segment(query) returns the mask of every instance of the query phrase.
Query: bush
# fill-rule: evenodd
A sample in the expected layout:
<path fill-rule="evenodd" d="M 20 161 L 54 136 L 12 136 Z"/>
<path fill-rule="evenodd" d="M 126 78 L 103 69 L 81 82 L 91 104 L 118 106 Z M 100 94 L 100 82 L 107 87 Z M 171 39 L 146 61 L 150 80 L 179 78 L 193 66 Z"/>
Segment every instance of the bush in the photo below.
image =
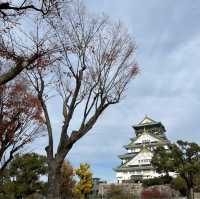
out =
<path fill-rule="evenodd" d="M 160 191 L 154 188 L 155 189 L 149 190 L 144 190 L 141 195 L 142 199 L 156 199 L 161 197 L 161 195 Z"/>
<path fill-rule="evenodd" d="M 182 196 L 186 196 L 187 188 L 187 186 L 184 179 L 179 176 L 177 177 L 171 181 L 171 187 L 176 190 L 178 190 L 181 194 Z"/>
<path fill-rule="evenodd" d="M 147 187 L 151 186 L 158 185 L 170 184 L 172 180 L 172 177 L 168 176 L 163 176 L 159 177 L 150 179 L 146 179 L 142 181 L 143 187 Z"/>
<path fill-rule="evenodd" d="M 109 199 L 127 199 L 134 198 L 130 196 L 132 195 L 126 192 L 122 186 L 116 185 L 112 184 L 114 185 L 111 185 L 106 195 L 106 198 Z"/>
<path fill-rule="evenodd" d="M 158 199 L 169 198 L 166 193 L 160 191 L 156 188 L 151 188 L 153 189 L 144 190 L 142 191 L 141 196 L 142 199 Z"/>

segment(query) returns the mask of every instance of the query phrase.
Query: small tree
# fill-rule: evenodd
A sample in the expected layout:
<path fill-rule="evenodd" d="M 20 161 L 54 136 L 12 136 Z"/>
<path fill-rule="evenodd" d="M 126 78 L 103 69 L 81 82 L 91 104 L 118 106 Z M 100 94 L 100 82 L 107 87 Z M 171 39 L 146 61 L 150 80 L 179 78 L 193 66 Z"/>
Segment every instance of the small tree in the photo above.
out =
<path fill-rule="evenodd" d="M 65 161 L 63 164 L 63 165 L 61 169 L 61 173 L 62 175 L 61 180 L 62 178 L 61 187 L 61 198 L 63 199 L 68 198 L 72 198 L 73 194 L 73 190 L 75 186 L 76 181 L 74 180 L 74 176 L 75 174 L 73 168 L 70 163 L 69 161 Z"/>
<path fill-rule="evenodd" d="M 39 101 L 30 88 L 27 83 L 24 79 L 20 80 L 19 79 L 15 81 L 6 85 L 0 86 L 0 164 L 0 176 L 8 164 L 13 158 L 14 154 L 20 150 L 25 145 L 32 142 L 36 138 L 42 135 L 42 131 L 44 130 L 44 119 L 42 115 L 42 109 Z"/>
<path fill-rule="evenodd" d="M 157 171 L 161 173 L 170 171 L 175 172 L 184 180 L 187 186 L 187 198 L 189 199 L 193 198 L 193 196 L 194 180 L 196 175 L 200 174 L 200 147 L 198 144 L 194 143 L 186 142 L 179 140 L 176 144 L 172 144 L 170 148 L 170 151 L 165 151 L 165 153 L 163 148 L 161 151 L 161 148 L 157 148 L 154 154 L 152 161 L 153 166 L 155 167 Z"/>
<path fill-rule="evenodd" d="M 186 196 L 187 190 L 187 186 L 185 180 L 179 176 L 178 176 L 172 180 L 171 185 L 172 188 L 179 191 L 181 194 L 181 195 Z"/>
<path fill-rule="evenodd" d="M 7 170 L 7 175 L 4 180 L 3 184 L 1 187 L 1 193 L 5 193 L 1 195 L 0 196 L 3 198 L 10 198 L 14 197 L 15 198 L 20 196 L 21 197 L 26 197 L 31 195 L 35 193 L 36 192 L 44 193 L 46 188 L 45 187 L 45 183 L 40 181 L 40 177 L 43 175 L 46 175 L 47 171 L 46 157 L 44 156 L 33 153 L 29 153 L 31 154 L 20 155 L 16 155 L 15 157 L 9 166 Z"/>
<path fill-rule="evenodd" d="M 75 196 L 81 199 L 86 199 L 89 193 L 91 193 L 93 185 L 92 176 L 92 174 L 90 170 L 90 166 L 87 164 L 80 164 L 80 168 L 76 169 L 76 171 L 75 172 L 79 179 L 79 181 L 76 185 L 74 191 Z"/>

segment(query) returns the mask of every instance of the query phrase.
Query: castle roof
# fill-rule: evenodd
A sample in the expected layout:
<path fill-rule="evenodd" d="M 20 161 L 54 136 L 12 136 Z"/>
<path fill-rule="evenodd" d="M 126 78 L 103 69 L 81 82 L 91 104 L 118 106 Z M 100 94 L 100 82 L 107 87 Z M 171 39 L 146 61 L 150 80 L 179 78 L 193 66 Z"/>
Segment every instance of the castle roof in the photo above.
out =
<path fill-rule="evenodd" d="M 128 166 L 124 167 L 120 166 L 116 168 L 114 168 L 114 170 L 119 172 L 122 171 L 129 171 L 144 170 L 148 170 L 153 169 L 153 166 L 149 165 L 145 165 L 141 166 L 137 165 L 139 166 Z"/>
<path fill-rule="evenodd" d="M 152 141 L 148 143 L 145 143 L 146 144 L 151 145 L 153 146 L 158 144 L 159 143 L 168 143 L 169 141 L 164 139 L 164 138 L 161 137 L 154 134 L 147 132 L 144 128 L 144 132 L 139 136 L 135 138 L 137 139 L 133 139 L 129 144 L 124 146 L 124 148 L 128 149 L 133 148 L 137 148 L 144 144 L 144 143 L 137 143 L 137 140 L 138 142 L 141 138 L 142 140 L 142 137 L 146 135 L 150 138 L 151 138 Z"/>
<path fill-rule="evenodd" d="M 132 158 L 139 152 L 134 152 L 136 153 L 128 153 L 121 155 L 117 156 L 121 159 L 123 159 Z"/>
<path fill-rule="evenodd" d="M 140 156 L 144 156 L 141 154 L 146 154 L 147 156 L 154 154 L 145 146 L 143 146 L 142 150 L 131 158 L 129 161 L 121 165 L 114 170 L 116 171 L 120 171 L 135 170 L 139 170 L 143 167 L 144 169 L 152 167 L 152 166 L 148 164 L 144 165 L 146 164 L 140 165 L 132 165 L 131 161 L 132 162 L 134 161 Z"/>
<path fill-rule="evenodd" d="M 137 124 L 132 126 L 135 130 L 146 127 L 155 126 L 161 126 L 162 127 L 164 131 L 166 131 L 165 128 L 161 122 L 158 122 L 154 120 L 147 116 L 145 116 L 143 120 Z"/>

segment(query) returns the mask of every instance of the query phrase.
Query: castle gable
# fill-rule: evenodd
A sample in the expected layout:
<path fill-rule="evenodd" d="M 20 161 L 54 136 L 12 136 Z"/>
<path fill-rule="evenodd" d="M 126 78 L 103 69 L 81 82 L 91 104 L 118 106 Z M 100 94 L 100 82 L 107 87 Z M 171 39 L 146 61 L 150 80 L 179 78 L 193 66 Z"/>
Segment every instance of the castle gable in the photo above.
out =
<path fill-rule="evenodd" d="M 153 156 L 153 153 L 150 151 L 146 149 L 144 149 L 133 158 L 128 162 L 127 162 L 125 166 L 134 166 L 143 165 L 147 165 L 147 164 L 149 165 Z"/>
<path fill-rule="evenodd" d="M 134 142 L 134 144 L 142 144 L 154 142 L 159 142 L 159 139 L 147 133 L 144 133 L 140 135 Z"/>
<path fill-rule="evenodd" d="M 142 124 L 148 124 L 157 123 L 157 122 L 146 116 L 145 117 L 139 124 L 141 125 Z"/>

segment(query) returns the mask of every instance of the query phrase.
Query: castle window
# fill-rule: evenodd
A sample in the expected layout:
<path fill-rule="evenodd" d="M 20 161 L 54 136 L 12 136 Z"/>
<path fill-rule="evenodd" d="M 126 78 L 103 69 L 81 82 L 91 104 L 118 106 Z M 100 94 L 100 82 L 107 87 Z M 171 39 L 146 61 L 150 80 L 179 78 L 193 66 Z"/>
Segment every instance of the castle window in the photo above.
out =
<path fill-rule="evenodd" d="M 151 141 L 148 139 L 141 141 L 144 143 L 149 143 Z"/>
<path fill-rule="evenodd" d="M 151 162 L 150 161 L 150 159 L 142 159 L 137 161 L 139 162 L 137 163 L 143 163 L 143 164 Z"/>

